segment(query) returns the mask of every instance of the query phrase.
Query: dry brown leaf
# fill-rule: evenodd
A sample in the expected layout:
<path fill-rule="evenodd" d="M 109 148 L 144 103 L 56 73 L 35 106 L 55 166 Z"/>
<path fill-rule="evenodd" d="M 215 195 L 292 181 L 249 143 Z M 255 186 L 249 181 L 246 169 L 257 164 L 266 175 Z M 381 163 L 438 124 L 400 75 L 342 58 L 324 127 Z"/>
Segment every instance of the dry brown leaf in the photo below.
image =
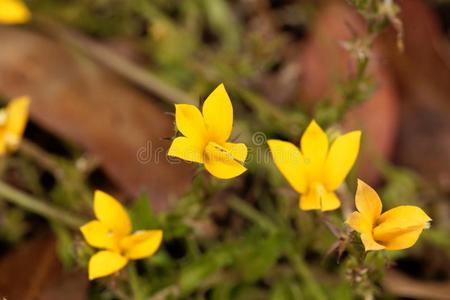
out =
<path fill-rule="evenodd" d="M 386 291 L 396 296 L 405 297 L 413 299 L 443 300 L 447 300 L 450 299 L 450 282 L 433 282 L 421 281 L 410 278 L 396 271 L 390 270 L 386 275 L 383 282 L 383 286 Z"/>
<path fill-rule="evenodd" d="M 437 17 L 424 1 L 418 0 L 405 0 L 399 2 L 401 6 L 401 18 L 404 24 L 405 32 L 404 38 L 405 50 L 403 54 L 397 52 L 394 45 L 395 33 L 389 32 L 384 37 L 383 50 L 394 73 L 399 86 L 402 100 L 401 105 L 402 114 L 396 159 L 398 163 L 413 168 L 430 180 L 438 183 L 443 190 L 450 191 L 450 89 L 449 81 L 450 75 L 450 43 L 444 36 L 438 22 Z"/>
<path fill-rule="evenodd" d="M 63 272 L 61 264 L 59 262 L 55 252 L 55 238 L 49 234 L 44 234 L 18 246 L 13 251 L 3 256 L 0 262 L 0 296 L 6 299 L 37 300 L 56 300 L 60 299 L 73 300 L 82 300 L 87 298 L 86 294 L 88 283 L 85 272 Z"/>
<path fill-rule="evenodd" d="M 134 195 L 142 191 L 148 192 L 157 210 L 164 208 L 170 195 L 175 195 L 185 190 L 192 177 L 190 168 L 182 164 L 170 164 L 166 158 L 166 152 L 170 142 L 162 139 L 174 135 L 173 118 L 165 114 L 161 108 L 150 102 L 151 98 L 104 69 L 80 54 L 44 36 L 23 30 L 8 28 L 0 28 L 0 38 L 2 49 L 0 55 L 0 93 L 10 97 L 26 94 L 32 96 L 31 116 L 32 120 L 48 130 L 80 146 L 93 154 L 99 161 L 106 172 L 123 190 Z"/>

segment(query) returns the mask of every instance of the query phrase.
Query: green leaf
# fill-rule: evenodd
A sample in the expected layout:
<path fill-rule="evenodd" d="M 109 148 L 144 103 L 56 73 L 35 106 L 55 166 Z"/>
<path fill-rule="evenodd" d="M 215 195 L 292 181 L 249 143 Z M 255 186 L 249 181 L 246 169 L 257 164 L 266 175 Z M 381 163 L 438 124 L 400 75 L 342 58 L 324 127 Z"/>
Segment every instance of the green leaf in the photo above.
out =
<path fill-rule="evenodd" d="M 139 195 L 129 210 L 129 214 L 133 225 L 134 230 L 140 230 L 156 228 L 160 227 L 155 215 L 151 207 L 149 199 L 147 195 L 143 193 L 143 194 Z"/>
<path fill-rule="evenodd" d="M 199 259 L 183 267 L 179 280 L 180 287 L 183 294 L 188 294 L 203 284 L 206 279 L 223 267 L 231 265 L 234 260 L 233 253 L 233 249 L 236 249 L 235 246 L 226 244 L 209 250 L 206 254 Z"/>
<path fill-rule="evenodd" d="M 259 235 L 250 236 L 247 241 L 244 242 L 240 248 L 236 262 L 236 267 L 240 272 L 246 282 L 254 282 L 265 276 L 268 271 L 276 262 L 281 255 L 287 243 L 286 237 L 278 234 L 266 237 Z"/>

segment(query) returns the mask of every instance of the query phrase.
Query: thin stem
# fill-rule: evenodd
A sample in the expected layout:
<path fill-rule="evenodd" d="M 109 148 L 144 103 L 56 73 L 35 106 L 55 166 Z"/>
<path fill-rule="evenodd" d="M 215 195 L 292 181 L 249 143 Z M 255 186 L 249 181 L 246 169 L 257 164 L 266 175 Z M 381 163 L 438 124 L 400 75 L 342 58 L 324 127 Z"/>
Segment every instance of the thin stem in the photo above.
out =
<path fill-rule="evenodd" d="M 125 58 L 111 50 L 107 47 L 81 34 L 64 27 L 63 25 L 42 16 L 35 16 L 35 23 L 48 32 L 52 34 L 67 44 L 79 50 L 89 57 L 97 61 L 138 86 L 163 99 L 170 104 L 182 103 L 191 104 L 196 103 L 195 98 L 180 89 L 168 84 L 157 76 L 151 73 L 147 70 L 129 61 Z"/>
<path fill-rule="evenodd" d="M 0 196 L 12 203 L 13 203 L 32 212 L 61 223 L 66 225 L 74 229 L 78 229 L 84 222 L 83 219 L 69 212 L 59 208 L 51 206 L 51 205 L 43 201 L 26 194 L 15 188 L 1 181 L 0 182 Z"/>
<path fill-rule="evenodd" d="M 278 231 L 275 225 L 270 219 L 262 214 L 257 210 L 253 207 L 245 202 L 235 197 L 227 201 L 228 205 L 234 210 L 239 213 L 243 216 L 257 224 L 262 228 L 266 230 L 271 233 Z"/>
<path fill-rule="evenodd" d="M 297 273 L 298 276 L 302 279 L 309 289 L 314 298 L 318 300 L 326 300 L 327 298 L 322 289 L 315 279 L 313 275 L 310 271 L 307 265 L 301 256 L 292 248 L 288 250 L 287 255 L 292 264 L 293 267 Z"/>
<path fill-rule="evenodd" d="M 287 256 L 291 261 L 295 270 L 300 278 L 305 282 L 314 298 L 318 300 L 323 300 L 327 299 L 320 286 L 316 281 L 305 262 L 304 262 L 302 257 L 298 255 L 294 249 L 290 248 L 287 252 Z M 239 213 L 260 226 L 262 228 L 267 230 L 268 232 L 273 233 L 277 231 L 275 224 L 268 218 L 262 214 L 257 210 L 243 201 L 237 198 L 230 198 L 227 202 L 230 207 Z"/>
<path fill-rule="evenodd" d="M 133 299 L 136 300 L 144 300 L 145 296 L 141 288 L 141 286 L 138 273 L 137 272 L 136 266 L 136 262 L 130 262 L 128 266 L 129 277 L 129 281 L 133 295 Z"/>
<path fill-rule="evenodd" d="M 60 176 L 62 171 L 57 161 L 56 157 L 48 153 L 35 144 L 25 139 L 23 139 L 20 144 L 19 151 L 28 157 L 34 159 L 38 165 L 46 170 L 50 171 L 56 177 Z"/>

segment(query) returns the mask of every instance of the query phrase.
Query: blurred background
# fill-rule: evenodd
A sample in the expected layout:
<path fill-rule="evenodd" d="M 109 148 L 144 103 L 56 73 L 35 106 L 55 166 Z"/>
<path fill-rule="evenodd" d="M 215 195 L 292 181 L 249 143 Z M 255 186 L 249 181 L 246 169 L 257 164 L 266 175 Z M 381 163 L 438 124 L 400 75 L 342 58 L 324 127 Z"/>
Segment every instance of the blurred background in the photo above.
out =
<path fill-rule="evenodd" d="M 27 94 L 33 99 L 24 142 L 18 152 L 0 162 L 0 174 L 4 182 L 49 204 L 87 218 L 91 216 L 92 189 L 100 188 L 115 195 L 129 206 L 135 223 L 164 228 L 166 235 L 162 250 L 153 258 L 140 264 L 140 274 L 150 299 L 321 299 L 358 299 L 369 294 L 378 299 L 450 299 L 450 0 L 363 1 L 325 0 L 193 0 L 189 1 L 145 0 L 31 0 L 26 3 L 34 15 L 30 23 L 20 26 L 0 26 L 0 98 L 5 103 L 10 98 Z M 352 209 L 356 177 L 361 178 L 377 188 L 387 208 L 405 203 L 421 206 L 433 219 L 432 226 L 412 249 L 373 257 L 370 265 L 360 267 L 345 256 L 337 258 L 338 237 L 319 224 L 320 215 L 298 211 L 296 196 L 266 156 L 265 139 L 274 137 L 295 142 L 313 117 L 331 134 L 357 129 L 363 130 L 362 150 L 356 166 L 348 180 L 350 192 L 344 193 L 343 211 Z M 90 249 L 84 245 L 77 229 L 0 200 L 0 296 L 9 299 L 120 299 L 120 278 L 88 283 L 85 267 Z M 234 137 L 250 146 L 249 171 L 232 181 L 220 182 L 198 174 L 193 164 L 169 161 L 164 157 L 175 131 L 173 113 L 175 103 L 198 104 L 222 81 L 233 100 L 235 114 Z M 333 229 L 344 230 L 336 214 Z M 385 272 L 379 272 L 379 265 L 389 265 Z M 271 225 L 282 229 L 273 234 Z M 292 258 L 293 251 L 304 260 Z"/>

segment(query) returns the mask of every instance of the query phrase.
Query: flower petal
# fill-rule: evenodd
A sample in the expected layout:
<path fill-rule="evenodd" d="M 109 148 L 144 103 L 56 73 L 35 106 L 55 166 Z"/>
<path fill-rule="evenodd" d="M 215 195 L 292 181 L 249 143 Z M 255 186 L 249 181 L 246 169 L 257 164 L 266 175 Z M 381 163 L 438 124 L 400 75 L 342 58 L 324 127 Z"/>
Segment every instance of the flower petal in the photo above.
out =
<path fill-rule="evenodd" d="M 163 235 L 163 230 L 147 230 L 145 231 L 139 231 L 130 236 L 128 236 L 121 240 L 120 244 L 124 250 L 124 254 L 127 258 L 132 259 L 140 259 L 152 256 L 158 249 L 162 241 Z"/>
<path fill-rule="evenodd" d="M 11 100 L 6 109 L 7 118 L 6 121 L 4 135 L 5 146 L 7 151 L 12 151 L 16 150 L 19 144 L 26 126 L 28 118 L 28 114 L 30 101 L 29 97 L 25 96 Z"/>
<path fill-rule="evenodd" d="M 321 210 L 324 211 L 329 211 L 334 210 L 340 207 L 341 204 L 339 199 L 335 193 L 333 192 L 325 192 L 322 197 L 321 200 Z"/>
<path fill-rule="evenodd" d="M 231 154 L 235 159 L 243 163 L 244 163 L 247 157 L 248 152 L 247 147 L 245 144 L 241 143 L 225 143 L 224 146 Z"/>
<path fill-rule="evenodd" d="M 309 176 L 311 181 L 320 181 L 323 172 L 323 168 L 328 151 L 328 137 L 319 125 L 313 120 L 309 125 L 302 136 L 301 141 L 301 151 L 304 157 L 307 170 Z"/>
<path fill-rule="evenodd" d="M 117 238 L 111 233 L 109 228 L 104 224 L 97 220 L 93 220 L 80 227 L 80 231 L 81 231 L 87 243 L 93 247 L 111 250 L 118 250 L 118 242 Z"/>
<path fill-rule="evenodd" d="M 195 141 L 195 143 L 202 143 L 205 137 L 206 131 L 204 120 L 202 115 L 200 111 L 197 107 L 193 105 L 183 104 L 177 104 L 175 116 L 176 120 L 176 125 L 179 131 L 185 136 Z"/>
<path fill-rule="evenodd" d="M 360 237 L 363 244 L 365 248 L 365 251 L 378 250 L 386 249 L 384 248 L 386 247 L 376 242 L 373 237 L 371 233 L 362 233 Z"/>
<path fill-rule="evenodd" d="M 423 230 L 423 228 L 418 228 L 414 230 L 411 230 L 402 234 L 400 234 L 390 239 L 383 243 L 386 248 L 386 249 L 393 250 L 400 250 L 412 247 L 417 241 L 419 237 Z"/>
<path fill-rule="evenodd" d="M 418 225 L 422 225 L 432 220 L 422 209 L 416 206 L 406 205 L 402 205 L 404 206 L 399 206 L 389 210 L 385 212 L 379 217 L 378 222 L 384 226 L 401 226 L 406 227 Z"/>
<path fill-rule="evenodd" d="M 405 245 L 409 245 L 408 247 L 412 246 L 418 237 L 414 234 L 410 234 L 408 233 L 420 231 L 420 233 L 431 219 L 423 210 L 415 206 L 400 206 L 383 213 L 377 220 L 378 225 L 373 230 L 374 237 L 377 241 L 381 242 L 386 246 L 393 242 L 398 246 Z M 413 240 L 415 241 L 411 244 L 410 244 Z"/>
<path fill-rule="evenodd" d="M 359 131 L 354 131 L 336 138 L 336 139 L 331 146 L 325 163 L 325 182 L 328 190 L 333 191 L 341 184 L 352 168 L 355 162 L 359 152 L 361 132 Z"/>
<path fill-rule="evenodd" d="M 310 210 L 319 209 L 323 211 L 327 211 L 334 210 L 340 207 L 340 201 L 335 193 L 326 191 L 322 185 L 314 185 L 310 187 L 307 193 L 301 196 L 299 206 L 300 204 L 300 209 L 305 210 Z"/>
<path fill-rule="evenodd" d="M 123 206 L 115 199 L 111 196 L 97 189 L 94 196 L 94 211 L 97 219 L 105 225 L 116 234 L 124 236 L 129 234 L 131 231 L 131 222 L 127 213 Z"/>
<path fill-rule="evenodd" d="M 319 210 L 321 209 L 321 205 L 320 198 L 318 194 L 313 192 L 308 192 L 308 193 L 300 195 L 299 202 L 299 208 L 306 211 L 309 210 Z"/>
<path fill-rule="evenodd" d="M 204 119 L 209 135 L 213 141 L 218 142 L 224 142 L 228 140 L 230 136 L 232 130 L 233 122 L 233 109 L 231 101 L 227 93 L 223 84 L 220 84 L 208 97 L 204 102 L 202 110 Z"/>
<path fill-rule="evenodd" d="M 26 23 L 32 17 L 28 9 L 22 1 L 16 0 L 0 0 L 0 23 L 7 24 L 17 24 Z"/>
<path fill-rule="evenodd" d="M 187 161 L 190 161 L 199 163 L 203 163 L 203 148 L 199 145 L 193 140 L 189 138 L 185 137 L 178 137 L 174 139 L 168 152 L 169 156 L 177 157 Z"/>
<path fill-rule="evenodd" d="M 371 234 L 372 229 L 372 225 L 370 221 L 360 213 L 358 212 L 353 212 L 347 219 L 345 222 L 347 224 L 354 230 L 360 233 Z"/>
<path fill-rule="evenodd" d="M 233 157 L 231 153 L 226 149 L 215 143 L 210 142 L 205 148 L 205 157 L 204 155 L 205 168 L 214 176 L 223 179 L 229 179 L 238 176 L 247 170 L 237 159 Z"/>
<path fill-rule="evenodd" d="M 373 226 L 380 215 L 382 210 L 382 203 L 378 195 L 375 190 L 361 180 L 358 180 L 358 184 L 356 193 L 355 200 L 356 207 L 361 214 L 370 222 L 371 226 Z"/>
<path fill-rule="evenodd" d="M 1 156 L 5 155 L 7 150 L 6 148 L 6 144 L 4 138 L 4 133 L 0 132 L 0 156 Z"/>
<path fill-rule="evenodd" d="M 280 171 L 290 184 L 297 192 L 301 193 L 305 193 L 307 188 L 306 173 L 305 164 L 304 159 L 300 151 L 296 146 L 291 143 L 279 140 L 268 140 L 268 144 L 275 164 Z"/>
<path fill-rule="evenodd" d="M 123 268 L 127 263 L 128 259 L 115 252 L 109 251 L 99 251 L 90 258 L 88 270 L 89 274 L 89 280 L 92 280 L 101 277 L 107 276 L 113 274 Z"/>

